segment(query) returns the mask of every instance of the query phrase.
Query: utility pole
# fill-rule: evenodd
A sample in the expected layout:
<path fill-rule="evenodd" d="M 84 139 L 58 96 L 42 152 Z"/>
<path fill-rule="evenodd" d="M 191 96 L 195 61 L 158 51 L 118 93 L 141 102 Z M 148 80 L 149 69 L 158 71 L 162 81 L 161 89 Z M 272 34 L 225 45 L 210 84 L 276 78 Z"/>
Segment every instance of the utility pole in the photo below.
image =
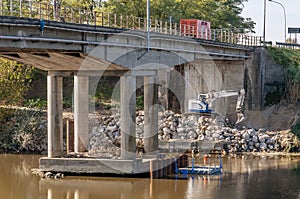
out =
<path fill-rule="evenodd" d="M 150 0 L 147 0 L 147 49 L 149 52 L 150 48 L 150 29 L 151 25 L 150 18 Z"/>
<path fill-rule="evenodd" d="M 282 7 L 284 14 L 284 44 L 286 41 L 286 33 L 287 29 L 286 24 L 286 11 L 284 6 L 282 6 L 284 5 L 279 2 L 272 0 L 268 0 L 271 2 L 278 4 Z"/>
<path fill-rule="evenodd" d="M 266 44 L 266 0 L 264 0 L 264 14 L 263 29 L 263 45 L 265 48 Z"/>

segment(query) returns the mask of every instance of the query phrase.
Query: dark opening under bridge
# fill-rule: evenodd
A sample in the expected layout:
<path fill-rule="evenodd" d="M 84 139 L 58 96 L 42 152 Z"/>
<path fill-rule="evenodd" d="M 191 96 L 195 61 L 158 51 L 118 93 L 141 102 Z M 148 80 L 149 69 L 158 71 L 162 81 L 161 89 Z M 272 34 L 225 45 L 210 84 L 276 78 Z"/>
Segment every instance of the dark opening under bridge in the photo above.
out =
<path fill-rule="evenodd" d="M 75 172 L 83 169 L 82 173 L 119 173 L 132 174 L 142 172 L 149 172 L 149 161 L 136 161 L 136 132 L 135 127 L 136 101 L 135 92 L 137 88 L 137 77 L 143 77 L 145 118 L 144 141 L 145 152 L 152 157 L 157 157 L 158 149 L 158 116 L 157 102 L 158 98 L 157 87 L 162 71 L 169 71 L 176 66 L 188 65 L 189 69 L 183 75 L 170 77 L 179 81 L 184 81 L 181 87 L 176 84 L 168 86 L 180 101 L 184 108 L 186 99 L 190 98 L 199 92 L 199 79 L 204 79 L 200 85 L 207 84 L 204 90 L 219 89 L 235 89 L 242 86 L 242 77 L 244 66 L 251 55 L 252 47 L 262 45 L 260 38 L 248 36 L 244 34 L 236 34 L 228 30 L 212 30 L 212 40 L 199 39 L 185 36 L 175 23 L 166 23 L 152 19 L 150 43 L 147 36 L 145 20 L 141 18 L 116 16 L 118 15 L 83 11 L 67 8 L 61 8 L 60 12 L 52 5 L 39 3 L 23 4 L 16 9 L 11 5 L 5 5 L 1 0 L 0 5 L 0 56 L 48 71 L 47 83 L 48 103 L 48 158 L 40 159 L 40 167 L 43 171 L 70 172 Z M 88 108 L 89 76 L 120 76 L 121 140 L 121 160 L 96 160 L 101 165 L 95 166 L 94 160 L 70 159 L 62 158 L 64 151 L 63 147 L 62 90 L 62 81 L 64 76 L 74 76 L 74 153 L 86 152 L 89 146 Z M 40 31 L 41 26 L 40 19 L 44 19 L 45 25 L 43 32 Z"/>

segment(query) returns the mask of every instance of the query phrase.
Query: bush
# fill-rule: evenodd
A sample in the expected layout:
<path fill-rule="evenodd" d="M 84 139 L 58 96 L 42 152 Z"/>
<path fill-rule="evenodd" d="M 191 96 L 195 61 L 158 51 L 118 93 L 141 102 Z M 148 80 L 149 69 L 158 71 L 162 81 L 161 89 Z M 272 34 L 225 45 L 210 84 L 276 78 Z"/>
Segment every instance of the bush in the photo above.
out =
<path fill-rule="evenodd" d="M 287 92 L 285 97 L 291 102 L 296 103 L 294 102 L 300 101 L 300 51 L 298 50 L 287 49 L 271 47 L 268 47 L 268 49 L 271 54 L 274 61 L 283 66 L 286 71 L 288 76 L 287 79 L 287 84 L 286 89 L 287 87 Z"/>
<path fill-rule="evenodd" d="M 40 109 L 34 109 L 29 105 L 30 108 L 13 108 L 5 107 L 7 108 L 0 107 L 0 121 L 1 125 L 0 132 L 0 152 L 23 152 L 25 153 L 30 152 L 30 153 L 35 152 L 39 153 L 47 149 L 47 127 L 46 112 Z"/>
<path fill-rule="evenodd" d="M 31 80 L 33 69 L 32 67 L 25 67 L 22 65 L 14 61 L 12 61 L 5 59 L 0 59 L 0 105 L 19 105 L 23 103 L 24 97 L 27 92 L 29 88 L 29 83 Z"/>

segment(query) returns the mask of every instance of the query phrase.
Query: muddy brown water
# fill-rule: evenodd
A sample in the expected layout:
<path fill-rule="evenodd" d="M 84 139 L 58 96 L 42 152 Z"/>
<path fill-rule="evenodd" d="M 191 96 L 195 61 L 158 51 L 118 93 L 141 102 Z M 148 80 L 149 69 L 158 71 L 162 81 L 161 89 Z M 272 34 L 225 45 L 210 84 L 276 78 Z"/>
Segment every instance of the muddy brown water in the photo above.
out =
<path fill-rule="evenodd" d="M 244 198 L 293 198 L 300 199 L 300 158 L 296 159 L 285 158 L 277 159 L 245 157 L 234 158 L 228 157 L 223 157 L 224 174 L 216 176 L 195 176 L 191 177 L 181 176 L 174 176 L 170 179 L 161 179 L 129 178 L 91 177 L 67 177 L 63 179 L 42 179 L 39 177 L 31 174 L 31 168 L 38 168 L 38 161 L 41 156 L 33 155 L 2 155 L 0 157 L 0 198 L 7 199 L 90 199 L 98 198 L 109 199 L 129 199 L 133 198 L 144 199 L 163 199 L 170 198 L 174 199 L 219 198 L 235 198 L 239 199 Z"/>

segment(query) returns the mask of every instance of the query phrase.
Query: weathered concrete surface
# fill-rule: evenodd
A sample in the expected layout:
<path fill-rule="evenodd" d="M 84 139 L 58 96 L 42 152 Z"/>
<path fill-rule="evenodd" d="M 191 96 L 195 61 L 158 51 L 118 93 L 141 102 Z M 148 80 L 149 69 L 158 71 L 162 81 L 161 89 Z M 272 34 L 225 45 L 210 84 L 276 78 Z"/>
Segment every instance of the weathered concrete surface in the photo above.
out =
<path fill-rule="evenodd" d="M 83 174 L 134 174 L 145 173 L 149 172 L 150 166 L 150 159 L 142 160 L 143 159 L 129 160 L 113 160 L 109 159 L 75 158 L 41 158 L 39 162 L 39 169 L 46 172 L 46 171 L 66 173 Z"/>
<path fill-rule="evenodd" d="M 86 76 L 75 76 L 74 79 L 74 149 L 76 153 L 80 152 L 84 152 L 88 150 L 88 145 L 89 139 L 88 135 L 89 131 L 88 123 L 89 105 L 88 93 L 89 89 L 88 84 L 89 86 L 89 78 Z"/>
<path fill-rule="evenodd" d="M 185 104 L 184 110 L 187 111 L 188 99 L 195 99 L 196 95 L 200 93 L 217 92 L 223 90 L 230 90 L 239 91 L 244 85 L 244 79 L 245 61 L 238 61 L 216 60 L 198 60 L 189 64 L 184 67 L 185 89 Z M 231 97 L 216 99 L 213 104 L 215 112 L 225 115 L 234 121 L 236 117 L 236 107 L 237 96 Z"/>
<path fill-rule="evenodd" d="M 63 128 L 62 107 L 62 103 L 63 99 L 62 92 L 62 77 L 54 76 L 48 76 L 47 79 L 47 89 L 48 117 L 48 156 L 49 158 L 54 157 L 59 157 L 62 155 L 63 151 Z"/>
<path fill-rule="evenodd" d="M 120 87 L 121 119 L 121 158 L 124 159 L 135 159 L 136 155 L 136 122 L 135 118 L 136 114 L 136 77 L 134 76 L 122 76 L 120 79 Z"/>
<path fill-rule="evenodd" d="M 157 82 L 156 77 L 144 77 L 144 148 L 146 153 L 157 153 L 158 147 L 158 95 Z"/>

